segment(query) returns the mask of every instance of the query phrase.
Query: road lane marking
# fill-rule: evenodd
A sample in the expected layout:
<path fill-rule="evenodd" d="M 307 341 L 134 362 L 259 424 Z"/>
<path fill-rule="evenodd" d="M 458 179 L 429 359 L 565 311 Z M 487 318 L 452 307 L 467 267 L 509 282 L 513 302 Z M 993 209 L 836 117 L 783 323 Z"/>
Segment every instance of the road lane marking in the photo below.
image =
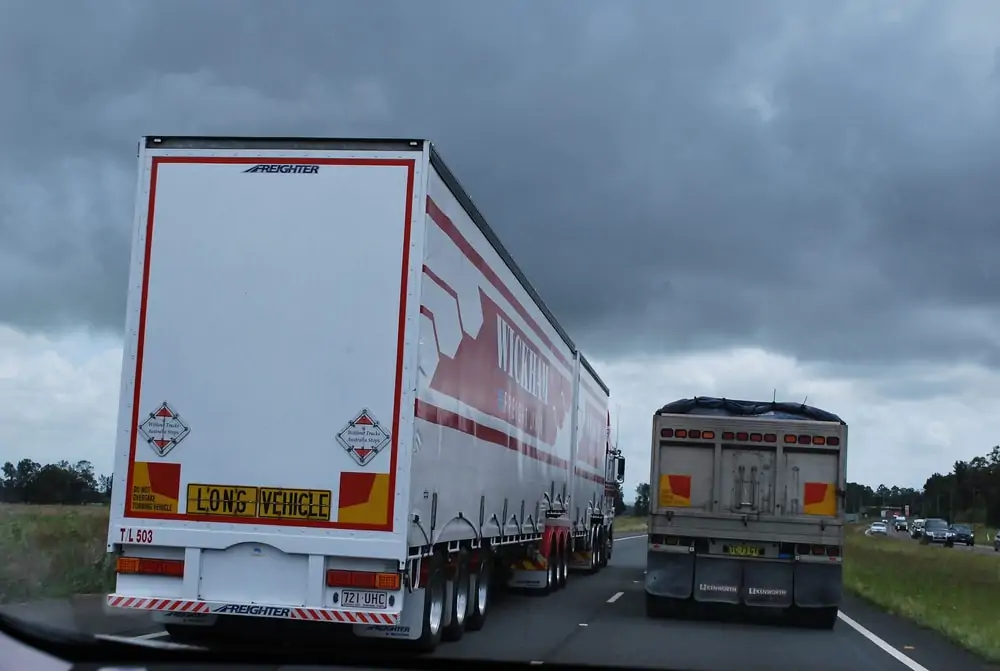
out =
<path fill-rule="evenodd" d="M 879 637 L 856 621 L 851 618 L 842 611 L 840 611 L 837 616 L 846 624 L 851 627 L 886 653 L 904 665 L 912 671 L 929 671 L 928 669 L 910 658 Z"/>
<path fill-rule="evenodd" d="M 164 637 L 168 635 L 168 632 L 164 631 L 162 631 L 130 637 L 136 639 L 146 640 Z"/>
<path fill-rule="evenodd" d="M 644 535 L 639 535 L 624 537 L 618 537 L 613 540 L 618 541 L 630 540 L 640 538 L 647 538 L 647 535 L 643 534 Z"/>
<path fill-rule="evenodd" d="M 623 594 L 623 592 L 619 591 L 608 599 L 606 603 L 613 603 L 617 601 Z"/>

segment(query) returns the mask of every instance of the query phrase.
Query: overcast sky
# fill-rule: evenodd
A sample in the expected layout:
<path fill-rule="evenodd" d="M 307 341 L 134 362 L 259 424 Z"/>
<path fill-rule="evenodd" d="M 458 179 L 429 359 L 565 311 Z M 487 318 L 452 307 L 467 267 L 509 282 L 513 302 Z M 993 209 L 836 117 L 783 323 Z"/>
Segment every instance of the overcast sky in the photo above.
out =
<path fill-rule="evenodd" d="M 91 459 L 102 473 L 111 469 L 138 136 L 144 133 L 421 136 L 432 139 L 565 327 L 598 366 L 621 410 L 620 444 L 631 457 L 628 486 L 647 479 L 650 414 L 665 402 L 690 395 L 802 399 L 838 413 L 851 424 L 851 480 L 912 485 L 1000 442 L 997 242 L 1000 238 L 1000 125 L 998 115 L 1000 4 L 992 0 L 676 2 L 667 1 L 341 2 L 4 0 L 0 7 L 0 393 L 0 459 Z"/>

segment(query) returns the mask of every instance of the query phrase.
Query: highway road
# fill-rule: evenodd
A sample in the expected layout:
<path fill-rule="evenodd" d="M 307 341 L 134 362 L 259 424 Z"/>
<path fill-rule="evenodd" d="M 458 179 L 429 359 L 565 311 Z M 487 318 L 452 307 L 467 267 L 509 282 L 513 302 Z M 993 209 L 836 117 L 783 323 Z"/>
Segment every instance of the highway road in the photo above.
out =
<path fill-rule="evenodd" d="M 644 535 L 618 538 L 610 566 L 595 576 L 572 576 L 568 588 L 547 597 L 505 595 L 495 602 L 484 631 L 467 634 L 461 641 L 442 645 L 434 655 L 447 658 L 590 664 L 608 668 L 624 666 L 701 671 L 773 671 L 777 669 L 807 669 L 811 671 L 893 671 L 998 670 L 935 635 L 849 597 L 834 631 L 813 631 L 764 622 L 748 622 L 731 618 L 720 620 L 652 620 L 645 618 L 642 583 L 645 564 Z M 126 626 L 120 618 L 114 626 L 94 613 L 89 617 L 77 617 L 76 624 L 88 623 L 88 630 L 166 641 L 170 637 L 147 619 L 137 620 Z M 33 619 L 46 617 L 44 609 L 34 609 Z"/>

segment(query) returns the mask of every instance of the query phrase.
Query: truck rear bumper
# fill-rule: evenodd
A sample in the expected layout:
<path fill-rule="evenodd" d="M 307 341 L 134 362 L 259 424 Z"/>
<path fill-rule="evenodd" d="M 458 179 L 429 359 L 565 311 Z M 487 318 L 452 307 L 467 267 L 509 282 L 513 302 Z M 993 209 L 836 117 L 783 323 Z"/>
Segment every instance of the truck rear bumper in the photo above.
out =
<path fill-rule="evenodd" d="M 840 606 L 842 590 L 842 565 L 838 563 L 818 563 L 718 557 L 688 553 L 648 552 L 645 590 L 649 595 L 677 599 L 693 599 L 699 602 L 739 604 L 766 607 L 787 607 L 792 605 L 809 608 Z"/>
<path fill-rule="evenodd" d="M 173 617 L 179 622 L 196 624 L 213 622 L 218 615 L 232 615 L 347 624 L 386 625 L 397 625 L 400 618 L 400 612 L 379 612 L 350 610 L 316 607 L 306 607 L 279 605 L 232 603 L 164 598 L 134 597 L 118 594 L 110 594 L 107 598 L 107 605 L 111 608 L 126 608 L 147 610 L 154 614 L 156 621 L 169 622 Z"/>

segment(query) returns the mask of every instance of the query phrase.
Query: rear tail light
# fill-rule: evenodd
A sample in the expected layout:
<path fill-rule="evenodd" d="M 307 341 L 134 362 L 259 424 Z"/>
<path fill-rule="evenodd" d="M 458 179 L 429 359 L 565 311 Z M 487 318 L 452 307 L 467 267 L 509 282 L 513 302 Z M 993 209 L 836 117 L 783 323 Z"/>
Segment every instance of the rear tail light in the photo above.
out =
<path fill-rule="evenodd" d="M 735 434 L 734 432 L 726 431 L 727 432 L 723 432 L 722 437 L 723 435 L 723 440 L 729 440 L 727 441 L 735 440 Z"/>
<path fill-rule="evenodd" d="M 764 435 L 764 441 L 768 443 L 773 443 L 777 442 L 777 435 L 772 433 L 769 433 Z"/>
<path fill-rule="evenodd" d="M 714 431 L 702 431 L 701 434 L 703 439 L 709 440 L 713 440 L 715 439 L 715 435 Z"/>
<path fill-rule="evenodd" d="M 344 570 L 328 570 L 326 576 L 326 583 L 328 587 L 345 588 L 353 588 L 387 590 L 399 590 L 401 583 L 400 573 L 365 572 Z"/>
<path fill-rule="evenodd" d="M 826 444 L 826 438 L 823 436 L 812 436 L 812 443 L 815 445 L 822 445 Z"/>
<path fill-rule="evenodd" d="M 737 432 L 736 437 L 737 440 L 742 441 L 747 441 L 748 439 L 748 435 L 750 435 L 746 432 Z"/>
<path fill-rule="evenodd" d="M 116 561 L 116 573 L 121 574 L 146 575 L 159 575 L 173 577 L 184 577 L 184 560 L 125 557 L 118 557 Z"/>
<path fill-rule="evenodd" d="M 673 437 L 674 433 L 673 429 L 669 428 L 661 429 L 660 435 L 664 438 L 669 438 Z"/>
<path fill-rule="evenodd" d="M 687 436 L 687 430 L 685 429 L 676 429 L 674 433 L 677 438 L 686 438 Z"/>
<path fill-rule="evenodd" d="M 828 437 L 827 440 L 827 445 L 834 446 L 838 446 L 840 443 L 839 437 Z"/>
<path fill-rule="evenodd" d="M 763 440 L 763 435 L 759 433 L 751 433 L 750 436 L 750 441 L 753 442 L 762 442 Z"/>
<path fill-rule="evenodd" d="M 701 438 L 702 432 L 699 430 L 694 429 L 689 431 L 689 437 L 693 439 L 697 439 Z"/>

